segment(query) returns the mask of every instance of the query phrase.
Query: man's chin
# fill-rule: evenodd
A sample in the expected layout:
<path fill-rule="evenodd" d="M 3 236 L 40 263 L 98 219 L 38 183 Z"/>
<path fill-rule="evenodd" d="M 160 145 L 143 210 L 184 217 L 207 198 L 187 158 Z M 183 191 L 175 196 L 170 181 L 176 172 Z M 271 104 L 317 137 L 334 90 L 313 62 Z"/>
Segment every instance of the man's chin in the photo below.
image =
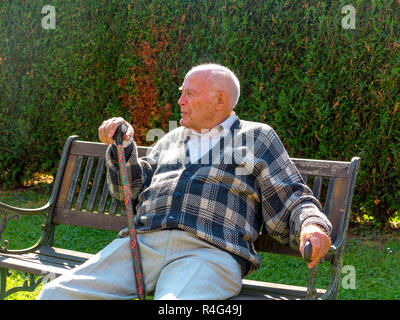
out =
<path fill-rule="evenodd" d="M 180 124 L 181 126 L 186 128 L 192 130 L 199 132 L 198 130 L 197 130 L 187 122 L 183 121 L 184 122 L 180 121 Z"/>
<path fill-rule="evenodd" d="M 179 122 L 180 125 L 187 128 L 191 128 L 190 127 L 189 121 L 186 120 L 181 118 Z"/>

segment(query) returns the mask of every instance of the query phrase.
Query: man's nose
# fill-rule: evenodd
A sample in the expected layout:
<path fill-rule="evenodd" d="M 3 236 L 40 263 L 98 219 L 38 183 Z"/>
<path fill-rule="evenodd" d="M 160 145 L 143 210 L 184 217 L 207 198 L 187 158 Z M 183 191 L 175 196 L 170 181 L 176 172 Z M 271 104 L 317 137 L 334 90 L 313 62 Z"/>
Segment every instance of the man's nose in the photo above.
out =
<path fill-rule="evenodd" d="M 183 94 L 181 94 L 180 99 L 179 97 L 178 103 L 180 106 L 184 105 L 186 101 Z"/>

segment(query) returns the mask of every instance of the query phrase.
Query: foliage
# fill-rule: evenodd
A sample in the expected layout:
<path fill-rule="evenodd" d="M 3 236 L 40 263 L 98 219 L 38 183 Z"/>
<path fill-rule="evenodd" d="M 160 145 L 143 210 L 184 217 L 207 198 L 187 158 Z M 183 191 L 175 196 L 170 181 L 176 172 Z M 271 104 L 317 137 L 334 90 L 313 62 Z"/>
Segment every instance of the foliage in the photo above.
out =
<path fill-rule="evenodd" d="M 0 183 L 17 186 L 34 172 L 55 172 L 63 143 L 69 135 L 77 134 L 83 139 L 97 140 L 97 128 L 103 120 L 112 116 L 122 116 L 135 124 L 137 142 L 146 143 L 146 131 L 150 128 L 159 128 L 165 132 L 168 120 L 179 120 L 178 89 L 185 74 L 192 65 L 211 61 L 226 65 L 236 73 L 241 81 L 241 98 L 235 112 L 243 119 L 266 122 L 276 129 L 291 156 L 349 161 L 352 156 L 361 156 L 362 162 L 354 198 L 354 216 L 362 216 L 365 210 L 383 226 L 400 206 L 400 93 L 398 80 L 400 69 L 400 50 L 399 1 L 353 1 L 357 13 L 355 30 L 343 30 L 341 8 L 349 3 L 343 0 L 336 1 L 210 0 L 199 1 L 189 0 L 124 0 L 52 1 L 58 17 L 55 31 L 41 29 L 43 0 L 0 1 L 0 63 Z"/>
<path fill-rule="evenodd" d="M 151 48 L 149 42 L 143 39 L 143 35 L 139 34 L 139 38 L 131 41 L 130 45 L 133 49 L 132 61 L 138 60 L 137 63 L 131 62 L 133 66 L 129 69 L 132 74 L 128 74 L 128 78 L 124 78 L 118 79 L 119 86 L 123 88 L 125 92 L 120 96 L 123 108 L 130 110 L 131 119 L 135 129 L 135 140 L 140 145 L 146 145 L 147 140 L 146 137 L 149 130 L 161 127 L 162 130 L 167 130 L 167 121 L 171 114 L 171 103 L 160 108 L 158 105 L 160 99 L 157 91 L 155 75 L 161 71 L 160 65 L 164 65 L 158 61 L 158 56 L 169 44 L 166 33 L 165 28 L 157 29 L 154 25 L 154 19 L 151 18 L 150 26 L 152 30 L 153 43 L 155 43 L 155 47 Z M 124 58 L 128 61 L 128 56 Z"/>

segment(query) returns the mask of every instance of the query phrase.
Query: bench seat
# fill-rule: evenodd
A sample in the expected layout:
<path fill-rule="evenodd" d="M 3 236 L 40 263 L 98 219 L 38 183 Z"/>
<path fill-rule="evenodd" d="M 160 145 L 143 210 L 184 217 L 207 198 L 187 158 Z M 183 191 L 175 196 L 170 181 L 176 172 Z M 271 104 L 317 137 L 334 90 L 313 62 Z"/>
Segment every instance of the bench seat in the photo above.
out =
<path fill-rule="evenodd" d="M 8 254 L 0 253 L 0 268 L 7 269 L 14 269 L 31 274 L 43 276 L 50 275 L 50 279 L 60 276 L 83 263 L 94 255 L 60 248 L 48 247 L 43 247 L 30 253 L 20 254 Z M 306 287 L 281 284 L 243 279 L 243 284 L 241 294 L 229 300 L 293 300 L 306 298 L 307 291 Z M 327 291 L 325 290 L 317 289 L 318 297 Z"/>

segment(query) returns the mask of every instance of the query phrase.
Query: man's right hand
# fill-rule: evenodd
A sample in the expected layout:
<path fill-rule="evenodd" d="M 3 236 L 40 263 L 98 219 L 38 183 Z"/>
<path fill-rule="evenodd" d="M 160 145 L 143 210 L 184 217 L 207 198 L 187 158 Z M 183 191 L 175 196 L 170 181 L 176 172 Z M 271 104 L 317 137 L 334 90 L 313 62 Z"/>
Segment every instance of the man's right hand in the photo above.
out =
<path fill-rule="evenodd" d="M 106 144 L 109 145 L 114 143 L 113 136 L 117 128 L 121 123 L 125 123 L 126 124 L 128 129 L 126 133 L 123 138 L 125 141 L 129 141 L 133 136 L 134 131 L 132 126 L 126 121 L 122 118 L 120 117 L 115 117 L 104 121 L 103 122 L 99 128 L 98 131 L 99 138 L 101 142 Z"/>

